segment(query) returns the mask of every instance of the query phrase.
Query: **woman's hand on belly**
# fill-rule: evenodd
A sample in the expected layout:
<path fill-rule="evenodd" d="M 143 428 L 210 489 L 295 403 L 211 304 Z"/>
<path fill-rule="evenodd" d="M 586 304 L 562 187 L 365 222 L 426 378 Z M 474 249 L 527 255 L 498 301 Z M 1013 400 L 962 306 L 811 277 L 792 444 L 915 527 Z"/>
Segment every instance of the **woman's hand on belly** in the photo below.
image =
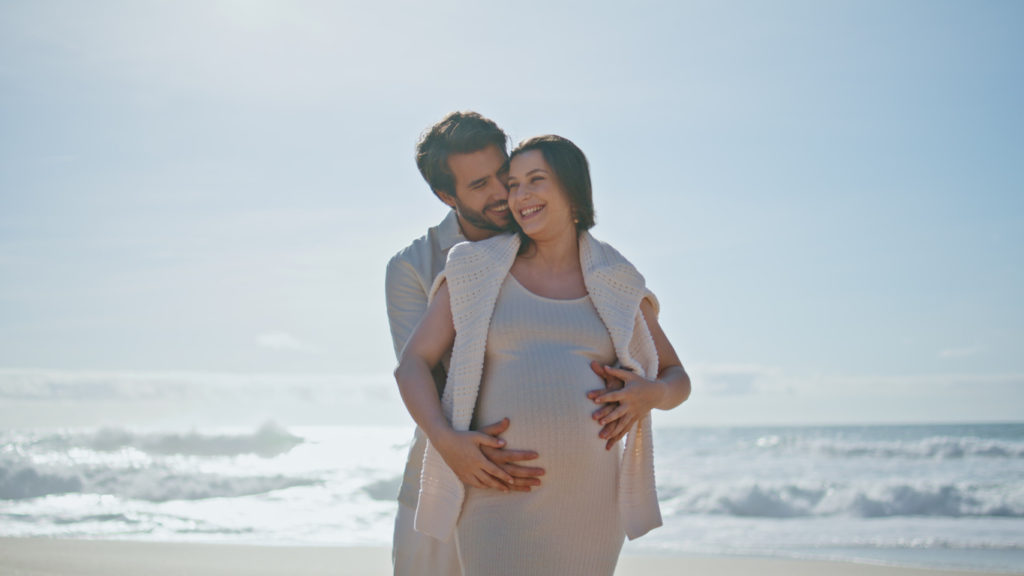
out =
<path fill-rule="evenodd" d="M 606 449 L 610 449 L 632 426 L 635 422 L 659 405 L 666 393 L 664 384 L 658 381 L 651 381 L 629 371 L 604 365 L 604 375 L 623 381 L 623 386 L 588 392 L 587 397 L 603 407 L 594 414 L 602 428 L 599 436 L 607 440 Z M 596 373 L 597 368 L 592 365 Z"/>
<path fill-rule="evenodd" d="M 509 491 L 508 485 L 513 483 L 513 477 L 487 458 L 482 451 L 482 447 L 501 448 L 506 444 L 504 440 L 479 432 L 467 431 L 461 432 L 450 429 L 436 438 L 435 446 L 447 464 L 465 485 L 480 488 L 492 488 L 505 492 Z"/>

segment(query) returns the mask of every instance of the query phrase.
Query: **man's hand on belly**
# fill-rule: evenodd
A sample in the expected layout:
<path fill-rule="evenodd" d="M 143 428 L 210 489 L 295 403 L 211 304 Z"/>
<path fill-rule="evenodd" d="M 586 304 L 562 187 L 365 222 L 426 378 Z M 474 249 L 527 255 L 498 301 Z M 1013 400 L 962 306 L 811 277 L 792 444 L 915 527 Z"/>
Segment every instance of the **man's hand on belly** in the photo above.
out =
<path fill-rule="evenodd" d="M 507 473 L 513 477 L 513 482 L 507 486 L 514 491 L 529 492 L 533 486 L 539 486 L 541 482 L 540 478 L 545 472 L 544 468 L 524 466 L 515 463 L 531 460 L 538 458 L 538 454 L 530 450 L 513 450 L 505 448 L 494 448 L 487 446 L 481 446 L 481 451 L 490 461 L 501 468 Z M 497 438 L 509 428 L 510 422 L 507 417 L 499 422 L 482 427 L 477 431 Z"/>

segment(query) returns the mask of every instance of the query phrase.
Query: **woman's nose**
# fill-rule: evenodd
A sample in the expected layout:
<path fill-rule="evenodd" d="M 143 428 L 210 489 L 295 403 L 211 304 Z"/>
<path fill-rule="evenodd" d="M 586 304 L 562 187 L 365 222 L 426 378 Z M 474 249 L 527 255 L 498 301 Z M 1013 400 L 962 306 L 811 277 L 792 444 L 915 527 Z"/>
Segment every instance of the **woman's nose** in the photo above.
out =
<path fill-rule="evenodd" d="M 510 203 L 513 199 L 521 199 L 525 197 L 527 193 L 524 187 L 520 185 L 509 188 L 509 199 Z"/>

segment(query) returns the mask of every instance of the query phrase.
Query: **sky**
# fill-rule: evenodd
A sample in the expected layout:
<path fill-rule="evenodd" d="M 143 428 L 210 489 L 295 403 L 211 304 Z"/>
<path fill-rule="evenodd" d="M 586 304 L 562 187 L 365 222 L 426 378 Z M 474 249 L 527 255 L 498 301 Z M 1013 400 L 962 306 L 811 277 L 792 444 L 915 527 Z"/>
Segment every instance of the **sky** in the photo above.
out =
<path fill-rule="evenodd" d="M 25 383 L 144 379 L 159 382 L 189 373 L 196 382 L 251 377 L 315 380 L 336 374 L 339 390 L 387 386 L 394 360 L 386 318 L 382 279 L 388 258 L 446 215 L 416 170 L 412 152 L 419 134 L 451 110 L 475 110 L 496 120 L 515 141 L 547 132 L 575 141 L 590 158 L 598 223 L 593 232 L 632 259 L 662 301 L 661 323 L 693 378 L 693 398 L 659 421 L 674 424 L 1002 421 L 1024 418 L 1024 148 L 1024 4 L 1015 1 L 533 2 L 124 1 L 42 2 L 0 1 L 0 404 L 0 416 L 25 408 Z"/>

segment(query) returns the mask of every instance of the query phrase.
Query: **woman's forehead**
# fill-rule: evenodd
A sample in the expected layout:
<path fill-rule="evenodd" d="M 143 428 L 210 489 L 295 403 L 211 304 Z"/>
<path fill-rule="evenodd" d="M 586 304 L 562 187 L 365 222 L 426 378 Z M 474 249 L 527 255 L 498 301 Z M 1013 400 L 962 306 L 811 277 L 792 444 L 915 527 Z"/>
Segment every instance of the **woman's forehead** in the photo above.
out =
<path fill-rule="evenodd" d="M 517 154 L 510 161 L 510 176 L 519 175 L 523 175 L 536 169 L 550 170 L 540 150 L 531 150 Z"/>

